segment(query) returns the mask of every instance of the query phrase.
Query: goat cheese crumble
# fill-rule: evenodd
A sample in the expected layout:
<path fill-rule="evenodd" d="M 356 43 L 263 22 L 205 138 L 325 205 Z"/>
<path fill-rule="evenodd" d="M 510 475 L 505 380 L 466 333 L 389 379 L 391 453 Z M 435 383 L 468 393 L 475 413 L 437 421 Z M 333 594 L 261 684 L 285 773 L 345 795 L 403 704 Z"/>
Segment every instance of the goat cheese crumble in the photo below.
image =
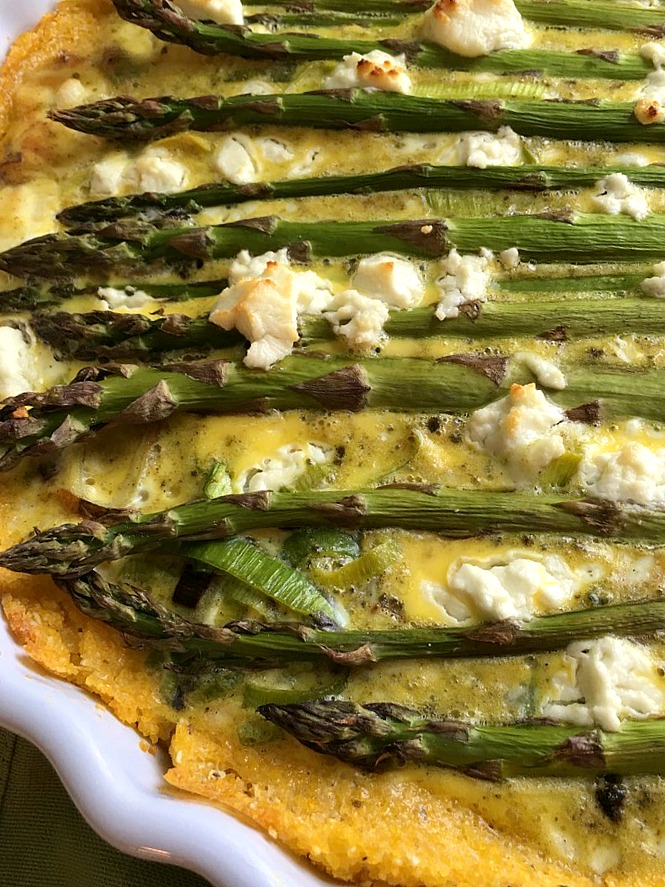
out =
<path fill-rule="evenodd" d="M 311 466 L 321 465 L 330 461 L 330 452 L 322 447 L 315 444 L 308 443 L 303 446 L 287 445 L 280 448 L 271 456 L 266 458 L 256 467 L 242 473 L 234 484 L 235 492 L 241 492 L 277 491 L 291 486 L 299 480 Z"/>
<path fill-rule="evenodd" d="M 424 295 L 424 284 L 415 266 L 407 260 L 385 254 L 376 254 L 361 259 L 351 282 L 354 289 L 366 295 L 379 299 L 392 307 L 408 308 L 419 304 Z"/>
<path fill-rule="evenodd" d="M 26 391 L 36 390 L 38 386 L 38 379 L 34 372 L 34 358 L 31 347 L 26 341 L 21 331 L 12 327 L 0 326 L 0 399 L 14 396 Z"/>
<path fill-rule="evenodd" d="M 665 261 L 656 264 L 653 269 L 655 275 L 641 282 L 641 289 L 647 294 L 656 298 L 665 298 Z"/>
<path fill-rule="evenodd" d="M 659 67 L 655 71 L 648 75 L 634 107 L 634 113 L 639 122 L 645 125 L 661 123 L 665 122 L 665 70 Z"/>
<path fill-rule="evenodd" d="M 643 719 L 662 713 L 665 700 L 665 680 L 658 674 L 656 666 L 647 649 L 632 641 L 608 636 L 593 641 L 577 641 L 567 647 L 563 669 L 552 677 L 553 699 L 543 706 L 543 715 L 557 721 L 584 726 L 598 726 L 604 730 L 614 732 L 621 730 L 621 722 L 623 718 Z"/>
<path fill-rule="evenodd" d="M 476 301 L 486 302 L 487 292 L 491 278 L 489 258 L 485 255 L 475 256 L 467 255 L 461 256 L 454 247 L 439 265 L 442 275 L 436 281 L 437 288 L 441 291 L 442 295 L 434 315 L 440 320 L 457 317 L 461 306 Z"/>
<path fill-rule="evenodd" d="M 507 396 L 474 412 L 468 420 L 466 432 L 467 439 L 492 455 L 505 460 L 514 471 L 528 475 L 536 473 L 565 452 L 564 440 L 556 427 L 566 419 L 563 410 L 549 400 L 532 382 L 524 386 L 517 384 L 512 385 Z"/>
<path fill-rule="evenodd" d="M 648 201 L 643 190 L 631 182 L 624 173 L 613 173 L 596 183 L 600 193 L 593 196 L 592 200 L 595 207 L 598 211 L 612 215 L 626 214 L 638 221 L 645 219 L 650 212 Z"/>
<path fill-rule="evenodd" d="M 470 132 L 462 133 L 455 141 L 439 158 L 439 162 L 484 169 L 490 166 L 513 166 L 523 164 L 523 146 L 521 137 L 508 126 L 504 126 L 499 128 L 496 134 L 483 132 Z"/>
<path fill-rule="evenodd" d="M 27 391 L 40 391 L 62 382 L 63 372 L 67 372 L 66 368 L 55 358 L 51 349 L 47 346 L 34 340 L 28 327 L 25 335 L 22 330 L 7 326 L 0 326 L 0 401 Z"/>
<path fill-rule="evenodd" d="M 95 197 L 105 197 L 115 195 L 126 188 L 139 193 L 147 192 L 172 193 L 182 189 L 186 182 L 187 170 L 184 165 L 174 160 L 165 148 L 157 146 L 148 148 L 137 157 L 131 158 L 124 152 L 113 152 L 93 166 L 90 183 L 90 194 Z"/>
<path fill-rule="evenodd" d="M 408 94 L 411 90 L 411 80 L 406 70 L 405 55 L 392 56 L 380 50 L 374 50 L 365 55 L 354 52 L 345 56 L 323 83 L 324 89 L 372 88 L 379 90 Z"/>
<path fill-rule="evenodd" d="M 251 140 L 243 134 L 235 133 L 224 138 L 212 157 L 211 164 L 214 170 L 230 182 L 239 185 L 254 183 L 258 180 L 260 173 L 259 165 L 254 153 L 254 149 Z"/>
<path fill-rule="evenodd" d="M 515 359 L 523 364 L 536 378 L 539 384 L 547 388 L 555 390 L 562 390 L 566 388 L 567 384 L 566 378 L 560 369 L 552 362 L 533 353 L 520 353 L 515 355 Z"/>
<path fill-rule="evenodd" d="M 631 502 L 642 505 L 665 502 L 665 448 L 652 450 L 638 442 L 634 441 L 626 444 L 622 449 L 612 452 L 592 452 L 584 455 L 579 467 L 577 478 L 587 494 L 597 498 L 620 502 Z"/>
<path fill-rule="evenodd" d="M 537 614 L 558 609 L 569 600 L 575 588 L 573 576 L 567 565 L 561 558 L 553 556 L 540 560 L 517 555 L 505 563 L 475 563 L 463 560 L 454 562 L 449 569 L 445 587 L 425 581 L 421 585 L 421 591 L 443 610 L 444 618 L 459 623 L 470 621 L 530 620 Z"/>
<path fill-rule="evenodd" d="M 298 312 L 319 313 L 331 303 L 332 295 L 325 281 L 311 270 L 298 272 L 291 269 L 287 250 L 282 250 L 253 258 L 247 251 L 242 251 L 230 266 L 229 285 L 219 296 L 209 316 L 210 321 L 227 330 L 235 328 L 249 340 L 250 346 L 244 360 L 246 366 L 266 370 L 290 353 L 299 336 L 297 322 Z"/>
<path fill-rule="evenodd" d="M 99 287 L 97 293 L 101 301 L 101 305 L 102 309 L 115 311 L 124 309 L 128 311 L 139 311 L 147 307 L 152 301 L 151 297 L 143 291 L 132 287 L 126 287 L 122 289 L 118 289 L 113 287 Z"/>
<path fill-rule="evenodd" d="M 513 0 L 439 0 L 424 14 L 421 33 L 425 39 L 430 40 L 461 56 L 472 57 L 487 55 L 495 50 L 525 48 L 531 43 L 531 36 L 525 28 L 523 20 Z"/>
<path fill-rule="evenodd" d="M 376 346 L 385 338 L 384 325 L 389 315 L 389 306 L 382 300 L 375 298 L 371 298 L 353 289 L 348 289 L 334 297 L 329 310 L 323 316 L 332 324 L 335 334 L 344 336 L 352 349 L 365 349 Z"/>
<path fill-rule="evenodd" d="M 521 258 L 517 247 L 513 247 L 511 248 L 505 249 L 498 254 L 499 261 L 505 270 L 513 270 L 521 264 Z"/>
<path fill-rule="evenodd" d="M 201 20 L 211 20 L 221 24 L 243 25 L 244 20 L 242 0 L 178 0 L 178 7 L 189 17 Z"/>

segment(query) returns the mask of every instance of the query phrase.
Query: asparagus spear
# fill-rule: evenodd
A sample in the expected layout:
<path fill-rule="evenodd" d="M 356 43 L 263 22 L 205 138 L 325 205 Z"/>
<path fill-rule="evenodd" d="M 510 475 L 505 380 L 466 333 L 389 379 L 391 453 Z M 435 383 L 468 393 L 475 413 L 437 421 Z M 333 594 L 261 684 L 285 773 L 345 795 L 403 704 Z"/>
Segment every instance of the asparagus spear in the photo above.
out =
<path fill-rule="evenodd" d="M 147 212 L 160 213 L 179 208 L 193 214 L 206 207 L 236 204 L 251 200 L 274 199 L 343 194 L 361 194 L 422 188 L 431 189 L 469 189 L 488 190 L 503 189 L 538 192 L 553 189 L 576 189 L 590 187 L 611 173 L 624 173 L 635 184 L 653 188 L 665 187 L 665 167 L 654 165 L 643 167 L 559 167 L 532 165 L 515 167 L 492 167 L 485 168 L 415 164 L 380 172 L 355 175 L 336 175 L 240 185 L 228 183 L 212 183 L 177 193 L 149 193 L 107 198 L 67 208 L 58 215 L 58 220 L 66 225 L 114 221 L 120 218 Z"/>
<path fill-rule="evenodd" d="M 361 361 L 300 356 L 285 359 L 270 372 L 254 371 L 223 359 L 171 365 L 162 369 L 120 366 L 104 370 L 84 369 L 69 386 L 58 386 L 43 393 L 28 393 L 6 400 L 0 409 L 0 471 L 9 469 L 25 456 L 52 455 L 92 432 L 110 423 L 136 425 L 162 420 L 177 412 L 202 413 L 237 413 L 272 409 L 341 410 L 355 411 L 367 408 L 410 411 L 463 413 L 479 408 L 501 396 L 512 379 L 507 379 L 508 361 L 504 358 L 461 354 L 433 362 L 416 359 L 372 359 Z M 594 402 L 601 413 L 613 417 L 637 416 L 655 421 L 665 422 L 665 369 L 624 371 L 609 367 L 581 367 L 566 371 L 567 388 L 551 393 L 552 399 L 564 407 L 577 407 Z M 523 370 L 520 381 L 532 381 L 532 375 Z"/>
<path fill-rule="evenodd" d="M 97 232 L 77 235 L 53 234 L 29 240 L 0 254 L 0 269 L 17 276 L 62 280 L 77 274 L 120 273 L 149 266 L 154 270 L 235 256 L 242 248 L 258 254 L 287 247 L 294 258 L 304 261 L 314 256 L 351 256 L 384 250 L 427 259 L 445 255 L 453 246 L 463 252 L 476 252 L 481 248 L 499 251 L 516 246 L 524 259 L 536 261 L 593 263 L 605 261 L 641 262 L 660 258 L 665 237 L 665 215 L 653 214 L 640 222 L 621 216 L 563 212 L 543 215 L 511 215 L 495 218 L 422 219 L 418 220 L 301 223 L 273 217 L 254 218 L 214 226 L 163 228 L 134 220 L 120 221 Z"/>
<path fill-rule="evenodd" d="M 0 312 L 33 310 L 37 308 L 57 305 L 71 298 L 83 296 L 98 296 L 99 285 L 76 287 L 70 284 L 41 285 L 33 283 L 28 286 L 0 292 Z M 228 285 L 228 281 L 224 279 L 198 282 L 183 282 L 175 284 L 159 284 L 135 282 L 115 282 L 112 287 L 130 294 L 140 290 L 156 300 L 178 301 L 215 296 Z"/>
<path fill-rule="evenodd" d="M 49 573 L 70 576 L 82 575 L 103 562 L 173 544 L 176 539 L 187 541 L 227 537 L 258 529 L 312 526 L 337 526 L 361 529 L 392 527 L 436 532 L 454 539 L 489 533 L 538 533 L 591 536 L 659 544 L 665 543 L 665 510 L 620 503 L 542 495 L 444 489 L 434 492 L 429 488 L 403 486 L 346 491 L 266 492 L 227 496 L 183 505 L 157 514 L 130 515 L 109 525 L 88 519 L 78 524 L 67 524 L 40 532 L 0 554 L 0 567 L 22 573 Z M 113 521 L 113 512 L 104 517 Z"/>
<path fill-rule="evenodd" d="M 172 265 L 187 265 L 213 258 L 232 258 L 243 248 L 257 255 L 273 249 L 288 248 L 296 259 L 305 260 L 312 255 L 343 256 L 356 254 L 359 246 L 369 252 L 384 249 L 421 257 L 439 256 L 444 252 L 448 241 L 444 224 L 436 220 L 415 220 L 379 223 L 369 222 L 337 222 L 303 223 L 282 220 L 277 217 L 262 217 L 213 226 L 166 228 L 133 220 L 120 221 L 97 232 L 78 235 L 56 234 L 35 238 L 0 254 L 0 268 L 13 274 L 45 279 L 65 279 L 77 273 L 106 273 L 139 268 L 148 263 L 157 268 Z"/>
<path fill-rule="evenodd" d="M 227 54 L 250 58 L 269 58 L 296 60 L 338 59 L 353 52 L 366 54 L 374 50 L 387 50 L 394 53 L 405 53 L 416 67 L 498 73 L 536 71 L 552 76 L 570 78 L 607 78 L 623 80 L 644 79 L 653 67 L 637 54 L 590 50 L 579 53 L 532 49 L 499 51 L 477 58 L 459 56 L 436 44 L 404 40 L 383 40 L 324 37 L 314 34 L 289 33 L 267 34 L 254 33 L 248 27 L 228 26 L 188 18 L 177 5 L 169 0 L 113 0 L 116 10 L 123 19 L 149 30 L 162 40 L 188 46 L 197 52 L 208 55 Z"/>
<path fill-rule="evenodd" d="M 657 37 L 662 36 L 665 29 L 665 10 L 658 8 L 641 8 L 616 2 L 611 3 L 583 0 L 557 0 L 556 4 L 548 0 L 517 0 L 516 5 L 523 16 L 532 21 L 549 25 L 618 30 L 631 30 Z M 360 4 L 350 0 L 312 0 L 305 5 L 312 13 L 303 11 L 293 14 L 293 21 L 298 16 L 302 22 L 309 20 L 309 15 L 316 15 L 321 11 L 339 12 L 346 15 L 372 15 L 389 14 L 406 16 L 410 14 L 424 12 L 432 5 L 431 0 L 365 0 Z M 245 6 L 266 5 L 256 0 L 246 0 Z"/>
<path fill-rule="evenodd" d="M 521 135 L 572 140 L 594 140 L 614 142 L 665 142 L 665 127 L 658 125 L 645 126 L 637 121 L 630 102 L 591 101 L 443 100 L 392 93 L 353 89 L 277 95 L 202 96 L 189 98 L 159 97 L 137 100 L 130 97 L 118 97 L 69 109 L 57 109 L 49 112 L 50 118 L 75 130 L 111 139 L 152 140 L 186 130 L 209 131 L 256 124 L 300 126 L 324 129 L 352 129 L 378 131 L 455 132 L 478 129 L 494 132 L 506 125 Z"/>
<path fill-rule="evenodd" d="M 436 318 L 434 306 L 391 312 L 385 331 L 392 337 L 424 338 L 437 337 L 450 338 L 522 336 L 560 340 L 622 334 L 665 335 L 665 301 L 624 297 L 620 299 L 579 299 L 562 302 L 548 301 L 471 303 L 463 307 L 458 317 L 441 321 Z M 209 321 L 206 315 L 191 317 L 175 314 L 152 318 L 138 314 L 123 314 L 106 311 L 96 311 L 84 314 L 39 311 L 33 314 L 30 321 L 32 329 L 39 338 L 53 347 L 58 355 L 78 360 L 127 359 L 147 360 L 170 350 L 224 348 L 245 342 L 237 331 L 226 331 Z M 334 335 L 331 325 L 323 318 L 304 315 L 300 320 L 300 334 L 304 341 L 333 339 Z"/>
<path fill-rule="evenodd" d="M 161 420 L 176 412 L 238 413 L 274 409 L 336 409 L 357 411 L 369 407 L 380 409 L 403 409 L 409 403 L 412 410 L 439 411 L 446 409 L 463 412 L 490 402 L 497 396 L 497 386 L 505 377 L 506 361 L 500 358 L 476 358 L 465 356 L 435 363 L 418 360 L 382 360 L 324 359 L 299 356 L 284 360 L 271 372 L 256 371 L 228 361 L 214 360 L 169 366 L 165 369 L 121 367 L 118 376 L 85 370 L 69 386 L 59 386 L 42 394 L 25 394 L 9 400 L 0 409 L 0 470 L 8 469 L 24 456 L 54 453 L 108 423 L 140 424 Z"/>
<path fill-rule="evenodd" d="M 82 611 L 93 618 L 107 622 L 119 631 L 149 641 L 154 639 L 162 650 L 170 640 L 173 649 L 186 656 L 209 659 L 263 661 L 267 663 L 302 661 L 324 662 L 328 660 L 353 667 L 371 662 L 418 658 L 454 658 L 508 656 L 562 649 L 575 639 L 600 637 L 609 633 L 620 636 L 645 637 L 665 629 L 665 601 L 648 600 L 540 617 L 521 624 L 511 622 L 489 623 L 459 628 L 406 628 L 386 630 L 321 630 L 305 624 L 240 622 L 217 628 L 190 622 L 155 601 L 143 590 L 109 582 L 94 570 L 76 578 L 55 576 L 56 584 L 70 595 Z"/>
<path fill-rule="evenodd" d="M 546 0 L 524 0 L 515 4 L 523 16 L 531 21 L 548 25 L 626 31 L 632 31 L 660 38 L 665 32 L 665 12 L 661 9 L 642 9 L 617 3 L 612 4 L 571 0 L 557 0 L 556 4 Z M 295 26 L 314 27 L 340 26 L 349 23 L 372 27 L 392 26 L 408 23 L 410 14 L 421 12 L 432 4 L 426 0 L 405 4 L 389 1 L 372 5 L 363 4 L 353 11 L 355 4 L 337 0 L 325 2 L 307 3 L 307 8 L 293 12 L 265 12 L 245 15 L 246 24 L 264 24 L 272 29 Z"/>
<path fill-rule="evenodd" d="M 584 268 L 575 268 L 565 275 L 552 276 L 552 270 L 544 264 L 524 278 L 506 278 L 497 281 L 498 288 L 506 292 L 535 294 L 546 293 L 564 294 L 581 292 L 590 294 L 627 293 L 639 290 L 640 283 L 651 274 L 651 267 L 646 265 L 641 273 L 597 275 L 579 274 Z M 99 285 L 77 288 L 70 284 L 51 284 L 34 282 L 29 286 L 0 292 L 0 312 L 27 311 L 56 305 L 73 297 L 98 294 Z M 158 284 L 135 282 L 114 282 L 113 287 L 130 293 L 136 290 L 141 290 L 157 300 L 180 301 L 214 296 L 229 284 L 226 279 L 195 282 L 184 281 L 176 284 Z"/>
<path fill-rule="evenodd" d="M 665 724 L 663 720 L 627 721 L 618 733 L 538 722 L 493 726 L 446 720 L 433 720 L 413 710 L 391 703 L 358 704 L 344 700 L 280 705 L 268 704 L 259 707 L 258 712 L 314 751 L 333 756 L 363 769 L 376 770 L 409 763 L 429 764 L 457 769 L 469 775 L 494 780 L 511 776 L 579 776 L 610 772 L 616 774 L 661 774 L 665 772 Z"/>

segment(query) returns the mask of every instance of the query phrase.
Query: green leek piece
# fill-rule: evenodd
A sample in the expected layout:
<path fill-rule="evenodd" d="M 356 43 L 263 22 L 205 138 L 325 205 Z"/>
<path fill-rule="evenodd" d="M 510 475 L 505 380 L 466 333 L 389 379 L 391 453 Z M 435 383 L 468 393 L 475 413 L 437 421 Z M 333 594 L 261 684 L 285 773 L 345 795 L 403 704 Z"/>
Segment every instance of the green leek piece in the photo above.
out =
<path fill-rule="evenodd" d="M 243 538 L 233 538 L 225 540 L 181 545 L 180 553 L 186 557 L 226 573 L 295 612 L 306 615 L 314 615 L 322 612 L 332 617 L 333 611 L 329 603 L 303 574 L 282 561 L 268 555 L 257 546 Z"/>
<path fill-rule="evenodd" d="M 397 547 L 391 542 L 384 542 L 366 551 L 354 560 L 336 569 L 328 570 L 318 567 L 314 567 L 311 572 L 317 584 L 327 587 L 346 589 L 360 585 L 369 580 L 375 578 L 397 562 L 400 558 L 400 553 Z"/>
<path fill-rule="evenodd" d="M 347 558 L 358 558 L 360 551 L 356 536 L 349 533 L 333 529 L 321 528 L 298 530 L 290 534 L 283 543 L 283 554 L 294 567 L 302 567 L 314 558 L 324 557 Z"/>
<path fill-rule="evenodd" d="M 339 695 L 344 689 L 348 681 L 348 669 L 341 669 L 334 673 L 322 678 L 318 672 L 307 680 L 300 680 L 296 679 L 288 685 L 274 683 L 274 677 L 269 680 L 262 676 L 246 680 L 243 692 L 243 702 L 246 707 L 256 710 L 259 706 L 272 703 L 277 704 L 285 704 L 316 700 Z M 283 674 L 279 680 L 285 680 Z"/>

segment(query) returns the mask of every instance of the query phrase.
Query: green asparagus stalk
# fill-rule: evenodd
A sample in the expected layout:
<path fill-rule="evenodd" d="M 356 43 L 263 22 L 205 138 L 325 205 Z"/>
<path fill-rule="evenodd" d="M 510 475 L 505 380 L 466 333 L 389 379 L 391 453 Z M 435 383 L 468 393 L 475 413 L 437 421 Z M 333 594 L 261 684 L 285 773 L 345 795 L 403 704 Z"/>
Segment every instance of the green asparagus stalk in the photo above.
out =
<path fill-rule="evenodd" d="M 557 269 L 558 276 L 552 276 L 553 270 L 544 264 L 524 278 L 505 278 L 496 282 L 499 289 L 512 293 L 542 294 L 547 293 L 565 294 L 574 293 L 602 294 L 639 292 L 640 283 L 652 273 L 650 266 L 646 266 L 641 273 L 597 275 L 586 275 L 584 266 L 572 269 L 570 273 L 561 277 L 561 271 Z M 35 282 L 28 286 L 0 292 L 0 312 L 28 311 L 56 305 L 75 297 L 97 295 L 99 285 L 78 288 L 70 284 L 52 284 Z M 152 299 L 177 302 L 197 298 L 208 298 L 217 294 L 229 284 L 226 279 L 195 282 L 187 281 L 174 284 L 165 284 L 114 282 L 113 287 L 130 293 L 137 290 L 145 291 Z"/>
<path fill-rule="evenodd" d="M 322 129 L 355 129 L 363 131 L 457 132 L 476 130 L 495 132 L 502 126 L 509 126 L 520 135 L 570 140 L 591 140 L 615 142 L 665 142 L 665 126 L 643 125 L 635 118 L 631 102 L 591 101 L 443 100 L 384 92 L 355 89 L 278 95 L 201 96 L 188 98 L 158 97 L 139 100 L 128 97 L 118 97 L 69 109 L 59 109 L 49 112 L 50 118 L 75 130 L 110 139 L 131 140 L 152 140 L 188 130 L 209 131 L 258 124 L 312 127 Z"/>
<path fill-rule="evenodd" d="M 26 456 L 52 455 L 107 424 L 139 425 L 162 420 L 176 413 L 231 413 L 286 409 L 359 411 L 366 408 L 420 412 L 464 413 L 483 406 L 504 394 L 511 381 L 534 381 L 527 369 L 510 375 L 506 358 L 456 354 L 435 362 L 416 359 L 375 359 L 361 360 L 296 356 L 284 360 L 271 371 L 253 371 L 231 361 L 215 360 L 177 364 L 162 368 L 122 366 L 104 370 L 84 369 L 69 386 L 58 386 L 43 393 L 28 393 L 6 400 L 0 409 L 0 471 L 9 469 Z M 567 388 L 549 395 L 565 409 L 595 403 L 597 412 L 612 418 L 634 416 L 665 423 L 665 369 L 623 371 L 614 367 L 582 367 L 566 371 Z"/>
<path fill-rule="evenodd" d="M 160 270 L 234 256 L 244 248 L 254 255 L 287 247 L 295 260 L 306 261 L 315 256 L 341 257 L 383 251 L 430 259 L 444 256 L 453 246 L 463 252 L 477 252 L 482 248 L 498 251 L 517 246 L 523 259 L 532 261 L 594 263 L 605 261 L 622 262 L 642 262 L 662 257 L 665 234 L 665 215 L 654 213 L 641 222 L 622 216 L 562 212 L 542 215 L 508 215 L 503 217 L 344 222 L 327 221 L 311 223 L 284 220 L 277 217 L 263 217 L 204 227 L 163 228 L 137 221 L 118 221 L 99 232 L 76 235 L 53 234 L 29 240 L 0 254 L 0 269 L 17 276 L 63 280 L 76 274 L 127 273 L 131 270 Z"/>
<path fill-rule="evenodd" d="M 0 254 L 0 269 L 16 275 L 45 279 L 66 279 L 77 273 L 95 274 L 134 270 L 148 265 L 155 269 L 171 266 L 185 266 L 210 259 L 231 258 L 244 248 L 257 255 L 274 249 L 288 248 L 295 259 L 306 260 L 312 256 L 343 256 L 357 254 L 359 247 L 368 252 L 384 249 L 419 257 L 439 256 L 445 252 L 448 240 L 443 222 L 429 219 L 379 223 L 369 222 L 337 222 L 303 223 L 286 221 L 273 216 L 243 220 L 214 226 L 165 228 L 133 220 L 120 221 L 97 232 L 78 235 L 54 234 L 33 239 Z"/>
<path fill-rule="evenodd" d="M 49 573 L 76 577 L 107 561 L 169 545 L 176 540 L 193 541 L 227 537 L 261 529 L 331 526 L 359 529 L 391 527 L 435 532 L 452 539 L 492 533 L 541 533 L 571 536 L 588 536 L 658 544 L 665 543 L 665 510 L 631 504 L 533 494 L 424 488 L 399 486 L 374 489 L 247 493 L 188 503 L 159 513 L 122 516 L 109 526 L 99 520 L 63 525 L 40 532 L 0 553 L 0 567 L 23 573 Z M 115 518 L 109 511 L 108 521 Z"/>
<path fill-rule="evenodd" d="M 362 769 L 377 770 L 407 764 L 427 764 L 452 768 L 476 777 L 495 780 L 512 776 L 589 776 L 597 773 L 630 774 L 661 774 L 665 772 L 665 724 L 664 720 L 628 721 L 618 733 L 538 722 L 493 726 L 446 720 L 433 720 L 413 710 L 391 703 L 358 704 L 344 701 L 322 701 L 281 705 L 267 704 L 259 707 L 258 712 L 316 752 L 333 756 Z"/>
<path fill-rule="evenodd" d="M 487 338 L 504 336 L 533 337 L 558 340 L 625 334 L 665 335 L 665 302 L 646 298 L 621 298 L 617 299 L 579 299 L 560 302 L 548 301 L 471 303 L 463 307 L 458 317 L 441 321 L 436 318 L 434 306 L 392 312 L 385 326 L 386 333 L 395 338 Z M 31 327 L 38 338 L 52 346 L 59 356 L 79 360 L 149 360 L 172 350 L 225 348 L 244 343 L 243 337 L 235 330 L 226 331 L 208 320 L 207 315 L 192 317 L 176 314 L 153 318 L 142 315 L 97 311 L 84 314 L 39 311 L 31 316 Z M 301 341 L 305 343 L 335 338 L 332 326 L 323 318 L 305 315 L 300 318 Z"/>
<path fill-rule="evenodd" d="M 516 5 L 523 16 L 531 21 L 547 25 L 634 31 L 656 37 L 662 36 L 665 31 L 665 8 L 641 8 L 616 2 L 611 3 L 585 0 L 557 0 L 556 4 L 548 0 L 517 0 Z M 431 0 L 367 0 L 359 4 L 352 0 L 315 0 L 306 4 L 309 12 L 302 11 L 291 15 L 292 23 L 310 21 L 309 16 L 316 16 L 322 11 L 338 12 L 345 16 L 386 14 L 406 16 L 410 14 L 424 12 L 432 5 Z M 266 5 L 256 0 L 246 0 L 245 6 Z"/>
<path fill-rule="evenodd" d="M 608 78 L 618 80 L 643 80 L 654 67 L 638 54 L 591 50 L 579 53 L 532 49 L 499 51 L 477 58 L 459 56 L 436 44 L 404 40 L 383 40 L 325 37 L 314 34 L 289 33 L 267 34 L 254 33 L 247 27 L 231 27 L 188 18 L 172 0 L 113 0 L 116 10 L 123 19 L 149 30 L 162 40 L 185 45 L 202 54 L 227 54 L 250 58 L 304 60 L 339 59 L 353 52 L 364 54 L 377 50 L 406 54 L 412 63 L 418 67 L 506 74 L 510 72 L 537 71 L 549 76 L 572 78 Z"/>
<path fill-rule="evenodd" d="M 261 25 L 273 32 L 277 29 L 287 28 L 294 26 L 311 28 L 316 27 L 338 27 L 346 25 L 362 26 L 366 28 L 379 27 L 391 27 L 407 23 L 405 12 L 385 13 L 361 12 L 352 13 L 343 11 L 317 11 L 313 10 L 295 12 L 287 11 L 271 12 L 267 11 L 262 12 L 245 14 L 245 24 L 250 26 Z"/>
<path fill-rule="evenodd" d="M 647 600 L 539 617 L 521 624 L 508 621 L 450 628 L 404 628 L 385 630 L 324 630 L 300 623 L 263 623 L 243 621 L 216 628 L 185 620 L 169 609 L 160 605 L 142 590 L 109 582 L 94 570 L 77 578 L 55 577 L 56 584 L 70 595 L 82 611 L 93 618 L 104 621 L 123 633 L 146 641 L 155 640 L 163 650 L 170 641 L 173 649 L 184 655 L 209 660 L 237 660 L 262 661 L 268 664 L 299 661 L 325 662 L 329 660 L 352 667 L 380 661 L 420 658 L 444 659 L 511 656 L 562 649 L 578 638 L 591 639 L 609 634 L 625 637 L 647 637 L 665 629 L 665 601 Z"/>
<path fill-rule="evenodd" d="M 98 295 L 99 285 L 80 287 L 76 287 L 70 284 L 58 284 L 48 285 L 35 282 L 28 286 L 0 292 L 0 313 L 12 311 L 26 311 L 58 305 L 72 298 Z M 228 285 L 228 281 L 224 279 L 197 282 L 185 281 L 174 284 L 161 284 L 134 282 L 116 282 L 109 285 L 130 295 L 138 291 L 144 292 L 153 300 L 177 302 L 191 299 L 215 296 Z"/>
<path fill-rule="evenodd" d="M 150 193 L 107 198 L 66 208 L 57 217 L 65 225 L 116 221 L 121 218 L 149 212 L 153 214 L 178 209 L 195 213 L 206 207 L 229 205 L 248 201 L 343 194 L 361 194 L 412 189 L 445 190 L 475 189 L 484 191 L 501 189 L 538 192 L 554 189 L 576 189 L 592 187 L 603 178 L 613 173 L 624 173 L 635 184 L 651 188 L 665 188 L 665 168 L 657 165 L 642 167 L 559 167 L 532 165 L 513 167 L 492 167 L 485 168 L 417 164 L 373 173 L 305 178 L 241 185 L 226 183 L 212 183 L 177 193 Z"/>
<path fill-rule="evenodd" d="M 85 371 L 69 385 L 56 387 L 42 394 L 25 394 L 7 401 L 0 409 L 0 470 L 8 469 L 24 456 L 52 454 L 108 423 L 141 424 L 162 420 L 176 412 L 203 413 L 233 413 L 295 408 L 320 410 L 403 409 L 406 403 L 411 410 L 464 412 L 493 401 L 506 374 L 507 362 L 500 358 L 477 358 L 464 356 L 439 362 L 421 360 L 371 359 L 363 361 L 298 356 L 284 360 L 271 372 L 251 370 L 223 359 L 181 364 L 161 369 L 121 367 L 119 376 Z M 660 401 L 665 409 L 665 394 L 660 393 Z M 656 384 L 663 384 L 659 375 Z"/>

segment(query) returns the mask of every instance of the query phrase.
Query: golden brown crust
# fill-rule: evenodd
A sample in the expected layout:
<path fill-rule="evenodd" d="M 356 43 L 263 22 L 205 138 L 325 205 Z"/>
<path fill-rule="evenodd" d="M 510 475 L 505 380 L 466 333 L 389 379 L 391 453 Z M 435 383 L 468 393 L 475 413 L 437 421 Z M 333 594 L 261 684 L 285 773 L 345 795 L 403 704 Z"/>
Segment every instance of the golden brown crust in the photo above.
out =
<path fill-rule="evenodd" d="M 19 37 L 12 45 L 0 73 L 0 131 L 4 131 L 10 118 L 15 89 L 26 72 L 61 56 L 64 60 L 74 52 L 81 57 L 89 56 L 96 45 L 96 17 L 109 6 L 104 0 L 61 0 L 55 11 L 43 17 L 37 26 Z"/>

